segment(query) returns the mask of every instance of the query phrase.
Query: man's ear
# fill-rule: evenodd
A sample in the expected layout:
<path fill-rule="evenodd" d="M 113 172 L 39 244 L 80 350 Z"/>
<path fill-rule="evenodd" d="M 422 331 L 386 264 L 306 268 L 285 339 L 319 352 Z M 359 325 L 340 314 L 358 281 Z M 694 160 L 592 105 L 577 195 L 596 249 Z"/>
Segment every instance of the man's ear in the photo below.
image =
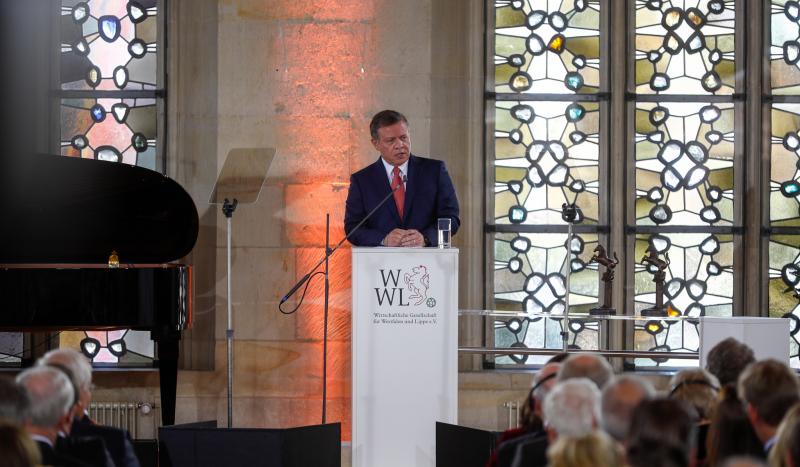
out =
<path fill-rule="evenodd" d="M 69 435 L 71 430 L 72 423 L 73 417 L 73 412 L 71 408 L 70 410 L 59 419 L 58 426 L 59 431 L 63 432 L 65 435 Z"/>
<path fill-rule="evenodd" d="M 757 412 L 755 408 L 752 404 L 748 403 L 746 405 L 746 413 L 748 418 L 751 423 L 751 425 L 755 425 L 756 422 L 759 421 L 759 417 Z"/>

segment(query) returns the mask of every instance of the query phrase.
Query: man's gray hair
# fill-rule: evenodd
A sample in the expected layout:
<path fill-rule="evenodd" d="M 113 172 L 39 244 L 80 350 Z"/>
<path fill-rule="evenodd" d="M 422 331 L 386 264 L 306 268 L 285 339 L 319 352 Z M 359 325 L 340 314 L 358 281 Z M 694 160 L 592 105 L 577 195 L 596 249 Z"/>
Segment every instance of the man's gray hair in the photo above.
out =
<path fill-rule="evenodd" d="M 546 397 L 549 393 L 553 386 L 553 384 L 547 384 L 552 379 L 557 379 L 557 374 L 560 368 L 561 364 L 556 362 L 548 363 L 542 367 L 542 368 L 535 376 L 533 382 L 534 391 L 533 392 L 533 397 L 541 402 L 545 400 Z"/>
<path fill-rule="evenodd" d="M 593 430 L 600 418 L 600 392 L 594 382 L 584 378 L 574 378 L 567 381 L 560 381 L 553 389 L 544 401 L 544 417 L 546 425 L 555 430 L 559 436 L 572 436 L 579 437 L 584 436 Z"/>
<path fill-rule="evenodd" d="M 29 414 L 31 424 L 40 427 L 55 427 L 63 416 L 68 413 L 73 404 L 74 390 L 68 377 L 60 370 L 45 366 L 38 366 L 25 370 L 17 376 L 16 381 L 26 389 L 31 403 Z"/>
<path fill-rule="evenodd" d="M 605 387 L 602 393 L 602 413 L 601 424 L 604 430 L 616 440 L 622 442 L 626 439 L 635 408 L 644 400 L 652 399 L 655 395 L 655 390 L 652 384 L 648 381 L 632 375 L 624 375 L 616 378 Z"/>
<path fill-rule="evenodd" d="M 726 459 L 721 463 L 721 467 L 765 467 L 768 465 L 762 460 L 754 457 L 746 456 L 737 456 L 733 457 L 730 457 Z"/>
<path fill-rule="evenodd" d="M 3 376 L 0 379 L 0 420 L 5 420 L 21 427 L 28 419 L 30 407 L 30 400 L 26 390 L 13 379 L 9 377 Z"/>
<path fill-rule="evenodd" d="M 601 389 L 613 378 L 614 374 L 612 367 L 603 357 L 592 354 L 577 354 L 569 357 L 563 362 L 558 375 L 558 381 L 564 381 L 573 378 L 587 378 L 595 383 L 597 388 Z"/>
<path fill-rule="evenodd" d="M 67 348 L 60 348 L 47 352 L 38 362 L 39 365 L 51 365 L 53 364 L 65 366 L 70 371 L 79 390 L 88 391 L 91 389 L 92 379 L 92 367 L 87 358 L 79 352 L 73 349 Z"/>

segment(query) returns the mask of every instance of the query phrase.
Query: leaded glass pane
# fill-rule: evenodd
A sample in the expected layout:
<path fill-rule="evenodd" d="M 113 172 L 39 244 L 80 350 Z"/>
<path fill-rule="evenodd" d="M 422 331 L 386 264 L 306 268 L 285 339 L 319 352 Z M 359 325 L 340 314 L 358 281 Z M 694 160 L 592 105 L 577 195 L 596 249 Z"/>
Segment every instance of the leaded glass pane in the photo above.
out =
<path fill-rule="evenodd" d="M 494 281 L 495 287 L 493 309 L 504 310 L 519 310 L 529 312 L 549 312 L 553 318 L 528 318 L 494 322 L 495 345 L 501 347 L 562 348 L 561 334 L 565 306 L 567 259 L 567 235 L 563 233 L 539 233 L 535 234 L 499 233 L 494 235 Z M 574 235 L 571 245 L 572 252 L 569 302 L 571 315 L 585 314 L 598 303 L 598 281 L 597 264 L 588 264 L 597 243 L 597 234 Z M 584 349 L 596 349 L 598 345 L 597 321 L 571 320 L 569 344 Z M 496 363 L 537 363 L 541 361 L 540 357 L 526 359 L 521 357 L 499 357 Z"/>
<path fill-rule="evenodd" d="M 637 235 L 635 245 L 634 288 L 635 292 L 634 303 L 636 314 L 655 303 L 655 285 L 652 274 L 639 260 L 644 257 L 648 248 L 654 248 L 662 255 L 668 255 L 669 265 L 666 271 L 666 280 L 664 290 L 664 302 L 670 316 L 687 316 L 693 318 L 704 316 L 731 316 L 733 301 L 733 239 L 731 235 L 720 235 L 704 233 Z M 683 320 L 655 319 L 645 323 L 637 323 L 634 335 L 635 350 L 662 351 L 697 351 L 699 347 L 698 320 Z M 674 359 L 636 359 L 636 366 L 677 366 L 696 365 L 695 361 Z"/>
<path fill-rule="evenodd" d="M 496 0 L 495 4 L 495 38 L 494 43 L 495 91 L 499 93 L 596 93 L 599 87 L 600 43 L 600 6 L 602 2 L 586 0 Z"/>
<path fill-rule="evenodd" d="M 495 184 L 494 193 L 495 223 L 500 224 L 565 224 L 561 217 L 562 204 L 575 202 L 581 210 L 581 223 L 596 224 L 599 216 L 598 195 L 599 187 L 599 103 L 558 101 L 498 101 L 495 105 Z"/>
<path fill-rule="evenodd" d="M 790 319 L 790 365 L 795 368 L 800 368 L 800 344 L 798 332 L 800 328 L 800 303 L 795 295 L 800 293 L 800 235 L 771 235 L 769 240 L 769 317 L 785 317 Z"/>
<path fill-rule="evenodd" d="M 659 102 L 637 102 L 635 118 L 636 132 L 635 140 L 636 176 L 636 225 L 732 225 L 734 201 L 734 103 Z"/>
<path fill-rule="evenodd" d="M 61 88 L 65 90 L 155 90 L 157 78 L 157 9 L 155 0 L 123 1 L 109 1 L 91 0 L 86 2 L 63 1 L 61 11 Z"/>
<path fill-rule="evenodd" d="M 126 163 L 156 169 L 156 151 L 155 142 L 157 130 L 157 121 L 156 100 L 152 98 L 73 98 L 61 100 L 61 151 L 63 155 Z"/>
<path fill-rule="evenodd" d="M 735 6 L 736 0 L 654 0 L 635 2 L 635 77 L 636 93 L 644 94 L 730 94 L 734 92 L 736 70 L 734 52 Z"/>
<path fill-rule="evenodd" d="M 794 103 L 777 103 L 772 105 L 771 120 L 771 128 L 770 165 L 771 163 L 769 196 L 770 204 L 770 221 L 772 226 L 789 226 L 796 227 L 800 226 L 800 172 L 800 133 L 800 104 Z"/>
<path fill-rule="evenodd" d="M 800 5 L 797 1 L 773 0 L 769 2 L 771 9 L 765 13 L 770 15 L 770 24 L 771 39 L 769 55 L 770 63 L 771 88 L 773 94 L 792 95 L 800 94 L 800 69 L 798 65 L 800 61 Z"/>
<path fill-rule="evenodd" d="M 110 331 L 70 331 L 62 332 L 60 336 L 60 347 L 67 347 L 80 351 L 91 359 L 94 364 L 107 364 L 115 366 L 132 366 L 136 367 L 152 365 L 154 357 L 154 346 L 149 331 L 136 331 L 123 329 Z"/>

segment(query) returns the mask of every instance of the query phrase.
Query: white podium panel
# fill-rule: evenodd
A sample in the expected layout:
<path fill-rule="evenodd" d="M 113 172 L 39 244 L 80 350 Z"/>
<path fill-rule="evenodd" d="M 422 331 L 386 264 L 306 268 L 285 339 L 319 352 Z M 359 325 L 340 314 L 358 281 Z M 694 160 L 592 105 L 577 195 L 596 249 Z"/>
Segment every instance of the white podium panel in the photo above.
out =
<path fill-rule="evenodd" d="M 700 345 L 699 349 L 700 367 L 705 368 L 708 352 L 718 343 L 726 338 L 731 337 L 750 346 L 753 350 L 755 358 L 759 360 L 770 358 L 789 364 L 789 358 L 790 324 L 788 319 L 759 317 L 711 317 L 707 316 L 700 319 Z"/>
<path fill-rule="evenodd" d="M 352 253 L 352 463 L 353 467 L 435 467 L 435 421 L 455 424 L 457 420 L 458 249 L 429 248 L 353 248 Z"/>

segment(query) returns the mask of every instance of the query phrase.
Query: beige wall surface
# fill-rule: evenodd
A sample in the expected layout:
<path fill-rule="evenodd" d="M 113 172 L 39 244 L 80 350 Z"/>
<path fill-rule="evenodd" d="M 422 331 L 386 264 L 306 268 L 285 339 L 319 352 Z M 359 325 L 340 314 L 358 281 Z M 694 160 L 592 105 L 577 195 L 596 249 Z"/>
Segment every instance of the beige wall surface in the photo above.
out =
<path fill-rule="evenodd" d="M 233 217 L 232 268 L 235 341 L 234 388 L 234 427 L 284 427 L 319 423 L 321 418 L 322 368 L 322 280 L 315 279 L 301 308 L 291 316 L 278 312 L 278 301 L 323 253 L 325 214 L 331 214 L 332 240 L 342 238 L 344 205 L 350 174 L 378 158 L 369 141 L 368 124 L 372 114 L 387 107 L 399 110 L 409 118 L 414 153 L 445 160 L 460 196 L 462 227 L 453 244 L 461 249 L 460 307 L 481 308 L 483 297 L 482 267 L 483 189 L 482 127 L 483 3 L 479 0 L 175 0 L 170 3 L 168 35 L 168 172 L 193 194 L 201 219 L 200 239 L 189 259 L 195 270 L 196 327 L 183 338 L 182 370 L 178 377 L 177 423 L 217 418 L 223 426 L 226 419 L 226 240 L 225 219 L 218 208 L 207 203 L 217 173 L 232 148 L 275 147 L 277 154 L 258 203 L 239 206 Z M 328 422 L 343 422 L 343 439 L 350 439 L 350 250 L 345 247 L 332 258 L 328 359 Z M 157 377 L 129 374 L 122 383 L 103 377 L 96 399 L 115 399 L 121 386 L 129 397 L 157 399 Z M 480 334 L 462 328 L 462 344 Z"/>

